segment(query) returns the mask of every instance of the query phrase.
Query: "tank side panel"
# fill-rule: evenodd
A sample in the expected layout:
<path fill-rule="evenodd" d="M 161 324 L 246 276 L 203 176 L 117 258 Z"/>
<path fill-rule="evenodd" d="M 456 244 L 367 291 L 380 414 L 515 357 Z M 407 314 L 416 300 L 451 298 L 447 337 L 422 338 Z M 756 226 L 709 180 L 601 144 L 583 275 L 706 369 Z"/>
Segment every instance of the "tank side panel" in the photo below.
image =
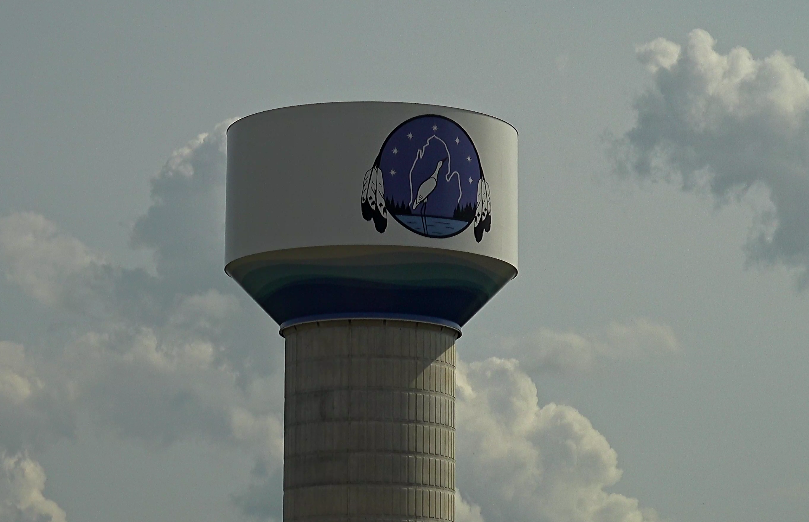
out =
<path fill-rule="evenodd" d="M 228 132 L 226 237 L 226 263 L 258 253 L 307 247 L 337 245 L 383 245 L 424 247 L 471 253 L 499 259 L 517 268 L 517 133 L 508 124 L 491 117 L 459 109 L 400 103 L 357 102 L 314 105 L 275 110 L 250 116 L 234 123 Z M 478 241 L 471 226 L 448 238 L 427 237 L 414 232 L 387 214 L 384 231 L 379 233 L 373 222 L 364 220 L 361 204 L 365 176 L 374 165 L 389 134 L 402 123 L 424 114 L 437 114 L 458 124 L 473 142 L 479 156 L 491 209 L 490 230 Z M 466 156 L 457 156 L 451 168 L 460 174 L 450 179 L 469 195 L 478 189 L 479 183 L 471 183 Z M 447 151 L 456 145 L 450 139 Z"/>

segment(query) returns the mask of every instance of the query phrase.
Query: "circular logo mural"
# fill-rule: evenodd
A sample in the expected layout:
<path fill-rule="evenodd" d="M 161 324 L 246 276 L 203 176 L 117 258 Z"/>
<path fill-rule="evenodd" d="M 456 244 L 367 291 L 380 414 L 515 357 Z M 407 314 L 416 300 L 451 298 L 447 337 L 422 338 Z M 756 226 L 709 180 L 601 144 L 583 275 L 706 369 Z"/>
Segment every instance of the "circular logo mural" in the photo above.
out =
<path fill-rule="evenodd" d="M 433 238 L 443 238 L 457 235 L 473 224 L 476 241 L 481 242 L 484 232 L 489 232 L 491 224 L 489 188 L 484 176 L 477 151 L 471 139 L 462 127 L 447 117 L 435 115 L 424 115 L 407 120 L 395 128 L 384 141 L 371 169 L 365 173 L 361 202 L 363 218 L 373 221 L 379 233 L 386 231 L 388 213 L 404 227 L 418 234 Z"/>

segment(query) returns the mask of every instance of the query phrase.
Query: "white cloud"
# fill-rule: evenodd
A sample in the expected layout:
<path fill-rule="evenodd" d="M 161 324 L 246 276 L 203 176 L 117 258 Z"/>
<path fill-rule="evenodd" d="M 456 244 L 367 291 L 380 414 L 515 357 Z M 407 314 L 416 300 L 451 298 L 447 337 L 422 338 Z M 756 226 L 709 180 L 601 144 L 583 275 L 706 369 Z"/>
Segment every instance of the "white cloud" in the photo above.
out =
<path fill-rule="evenodd" d="M 20 404 L 32 395 L 32 388 L 42 387 L 40 383 L 30 375 L 30 371 L 26 367 L 24 349 L 22 345 L 0 341 L 0 400 L 7 400 L 14 404 Z"/>
<path fill-rule="evenodd" d="M 74 418 L 71 403 L 70 391 L 64 386 L 64 382 L 48 383 L 49 375 L 41 372 L 36 363 L 26 356 L 25 346 L 0 340 L 0 451 L 8 450 L 14 453 L 26 450 L 40 450 L 49 443 L 59 438 L 70 436 L 74 429 Z"/>
<path fill-rule="evenodd" d="M 43 216 L 23 212 L 0 218 L 0 267 L 9 279 L 37 301 L 65 316 L 64 346 L 36 348 L 49 356 L 33 358 L 21 344 L 0 343 L 0 451 L 44 450 L 54 439 L 71 435 L 76 414 L 83 411 L 98 424 L 111 428 L 123 438 L 136 439 L 150 445 L 166 445 L 178 440 L 200 438 L 219 444 L 236 445 L 254 458 L 270 482 L 280 475 L 283 439 L 281 423 L 283 394 L 282 350 L 268 350 L 266 338 L 274 332 L 268 319 L 254 309 L 222 271 L 222 244 L 224 217 L 225 122 L 176 152 L 152 183 L 153 206 L 136 224 L 132 244 L 155 251 L 156 273 L 119 266 L 64 232 Z M 280 497 L 274 494 L 266 505 L 269 513 L 280 512 Z"/>
<path fill-rule="evenodd" d="M 456 490 L 455 501 L 455 522 L 484 522 L 481 512 L 481 507 L 468 501 L 464 498 L 459 490 Z"/>
<path fill-rule="evenodd" d="M 612 322 L 607 329 L 605 336 L 606 352 L 614 357 L 630 357 L 653 353 L 675 353 L 680 351 L 680 344 L 670 326 L 644 318 L 637 318 L 625 323 Z"/>
<path fill-rule="evenodd" d="M 67 282 L 92 266 L 103 266 L 103 261 L 94 255 L 78 240 L 60 233 L 55 224 L 41 216 L 33 213 L 18 213 L 0 219 L 0 251 L 8 262 L 7 278 L 20 286 L 31 295 L 42 302 L 52 305 L 63 301 Z"/>
<path fill-rule="evenodd" d="M 746 248 L 750 261 L 782 264 L 802 269 L 799 285 L 809 284 L 809 168 L 809 82 L 792 58 L 778 51 L 762 59 L 757 59 L 744 47 L 735 47 L 726 54 L 715 51 L 715 40 L 707 32 L 698 29 L 691 32 L 684 48 L 661 37 L 637 48 L 638 59 L 651 71 L 654 85 L 634 102 L 637 115 L 635 126 L 614 144 L 618 170 L 631 170 L 642 178 L 679 176 L 684 190 L 708 191 L 721 203 L 745 196 L 753 190 L 765 193 L 772 204 L 760 214 L 752 229 Z"/>
<path fill-rule="evenodd" d="M 204 292 L 210 288 L 227 288 L 227 278 L 223 278 L 225 194 L 226 129 L 233 120 L 226 120 L 216 126 L 212 132 L 201 134 L 182 148 L 175 150 L 158 175 L 151 180 L 152 205 L 144 215 L 136 221 L 132 236 L 133 247 L 153 249 L 158 273 L 169 286 L 190 293 Z"/>
<path fill-rule="evenodd" d="M 670 70 L 672 66 L 676 63 L 680 55 L 681 47 L 675 43 L 662 38 L 658 38 L 648 43 L 636 47 L 636 53 L 640 61 L 648 68 L 650 72 L 655 73 L 658 69 L 663 68 Z"/>
<path fill-rule="evenodd" d="M 237 408 L 232 411 L 231 422 L 231 427 L 234 438 L 241 443 L 253 448 L 254 453 L 263 457 L 265 463 L 277 466 L 281 464 L 283 457 L 283 424 L 277 416 L 271 415 L 256 415 L 244 408 Z"/>
<path fill-rule="evenodd" d="M 56 503 L 44 497 L 42 492 L 44 488 L 46 477 L 44 471 L 40 465 L 23 454 L 8 456 L 4 452 L 0 456 L 0 520 L 7 522 L 66 522 L 66 514 Z"/>
<path fill-rule="evenodd" d="M 168 443 L 188 435 L 200 435 L 216 438 L 229 438 L 230 406 L 246 399 L 236 383 L 235 371 L 227 361 L 225 346 L 240 342 L 227 322 L 240 307 L 237 298 L 214 289 L 185 295 L 176 289 L 166 289 L 161 278 L 105 263 L 77 240 L 60 232 L 54 224 L 35 214 L 15 214 L 0 220 L 4 232 L 0 245 L 8 263 L 7 275 L 35 298 L 72 312 L 88 312 L 92 319 L 86 322 L 91 329 L 80 334 L 48 361 L 38 361 L 38 368 L 43 371 L 50 369 L 50 387 L 69 382 L 78 408 L 89 406 L 98 417 L 111 423 L 123 434 Z M 31 393 L 32 378 L 20 374 L 17 364 L 1 373 L 4 393 L 18 403 Z M 3 350 L 14 356 L 10 360 L 18 361 L 24 357 L 20 348 L 4 343 Z M 138 278 L 144 283 L 138 291 L 129 291 Z M 82 299 L 74 299 L 80 291 Z"/>
<path fill-rule="evenodd" d="M 539 407 L 536 386 L 514 360 L 491 358 L 485 361 L 459 364 L 457 393 L 458 481 L 468 498 L 481 506 L 483 515 L 488 521 L 607 522 L 651 522 L 659 519 L 653 510 L 640 509 L 636 499 L 604 491 L 618 482 L 622 472 L 617 466 L 617 456 L 604 437 L 574 408 L 553 403 Z"/>
<path fill-rule="evenodd" d="M 680 344 L 672 329 L 667 325 L 645 318 L 637 318 L 624 323 L 612 322 L 605 330 L 591 334 L 584 334 L 571 331 L 563 332 L 542 328 L 526 336 L 507 340 L 504 345 L 510 355 L 520 360 L 523 368 L 529 371 L 541 371 L 582 372 L 591 370 L 599 360 L 619 360 L 644 357 L 656 354 L 673 354 L 680 351 Z"/>
<path fill-rule="evenodd" d="M 240 302 L 233 294 L 224 294 L 214 289 L 210 289 L 203 293 L 183 297 L 170 319 L 173 326 L 194 331 L 203 331 L 216 332 L 221 330 L 226 321 L 235 320 L 240 308 Z"/>

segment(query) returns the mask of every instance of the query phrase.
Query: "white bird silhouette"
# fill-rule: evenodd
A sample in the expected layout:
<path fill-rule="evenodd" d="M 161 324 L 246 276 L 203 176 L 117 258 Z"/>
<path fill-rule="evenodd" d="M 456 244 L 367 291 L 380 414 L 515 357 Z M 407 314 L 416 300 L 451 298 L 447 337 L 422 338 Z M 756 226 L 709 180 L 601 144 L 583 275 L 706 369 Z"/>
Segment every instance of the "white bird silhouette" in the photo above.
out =
<path fill-rule="evenodd" d="M 419 205 L 423 203 L 422 210 L 422 221 L 424 233 L 427 234 L 426 219 L 425 215 L 427 198 L 435 189 L 437 185 L 437 176 L 445 160 L 439 160 L 432 175 L 421 183 L 418 189 L 416 198 L 412 208 L 415 210 Z"/>
<path fill-rule="evenodd" d="M 422 201 L 426 204 L 427 197 L 435 190 L 437 183 L 437 177 L 444 160 L 439 160 L 432 175 L 423 182 L 421 184 L 418 189 L 417 196 L 413 204 L 414 211 Z"/>

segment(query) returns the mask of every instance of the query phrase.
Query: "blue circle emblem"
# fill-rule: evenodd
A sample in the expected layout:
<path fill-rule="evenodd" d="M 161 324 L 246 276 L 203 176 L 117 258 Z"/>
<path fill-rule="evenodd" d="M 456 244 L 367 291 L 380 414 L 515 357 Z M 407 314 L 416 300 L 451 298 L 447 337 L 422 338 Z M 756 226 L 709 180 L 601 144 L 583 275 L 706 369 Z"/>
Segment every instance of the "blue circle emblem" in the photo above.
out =
<path fill-rule="evenodd" d="M 363 183 L 362 208 L 364 218 L 373 220 L 378 231 L 384 232 L 388 213 L 403 226 L 420 235 L 433 238 L 445 238 L 460 234 L 474 222 L 476 241 L 481 241 L 484 231 L 489 232 L 491 222 L 488 184 L 485 180 L 478 153 L 471 139 L 464 129 L 451 119 L 437 115 L 422 115 L 403 122 L 392 131 L 384 141 L 372 168 L 367 171 Z"/>

